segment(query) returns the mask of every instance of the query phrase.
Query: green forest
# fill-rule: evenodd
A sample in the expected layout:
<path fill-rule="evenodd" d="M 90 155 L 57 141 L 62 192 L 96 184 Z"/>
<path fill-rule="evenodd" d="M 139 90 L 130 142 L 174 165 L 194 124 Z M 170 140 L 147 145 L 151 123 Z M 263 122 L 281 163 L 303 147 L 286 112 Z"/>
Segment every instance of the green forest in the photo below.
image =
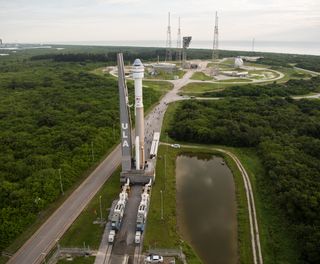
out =
<path fill-rule="evenodd" d="M 109 75 L 97 76 L 90 71 L 106 64 L 87 62 L 66 62 L 47 60 L 34 61 L 27 56 L 27 52 L 13 58 L 0 61 L 0 147 L 1 151 L 0 160 L 0 250 L 4 249 L 20 234 L 53 202 L 61 195 L 60 172 L 64 191 L 66 191 L 81 179 L 87 175 L 87 171 L 103 157 L 119 140 L 119 131 L 118 89 L 117 80 Z M 158 101 L 160 97 L 170 88 L 169 84 L 149 82 L 144 90 L 145 110 Z M 133 99 L 133 84 L 128 81 L 128 88 L 131 99 Z"/>
<path fill-rule="evenodd" d="M 284 212 L 286 221 L 283 226 L 289 228 L 294 235 L 301 250 L 299 263 L 320 263 L 320 137 L 320 101 L 316 101 L 284 99 L 275 97 L 262 96 L 254 98 L 229 98 L 224 100 L 200 102 L 195 100 L 186 101 L 179 104 L 169 127 L 168 132 L 173 139 L 181 141 L 208 144 L 217 144 L 235 147 L 249 147 L 255 149 L 266 171 L 264 176 L 257 179 L 260 192 L 264 194 L 265 201 L 272 201 L 272 206 Z M 273 244 L 274 251 L 277 252 L 277 245 Z"/>

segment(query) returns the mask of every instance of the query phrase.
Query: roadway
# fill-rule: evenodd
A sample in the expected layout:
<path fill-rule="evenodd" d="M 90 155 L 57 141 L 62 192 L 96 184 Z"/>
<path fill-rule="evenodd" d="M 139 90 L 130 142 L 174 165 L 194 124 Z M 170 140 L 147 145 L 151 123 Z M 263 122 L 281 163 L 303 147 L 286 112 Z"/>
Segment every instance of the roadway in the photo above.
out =
<path fill-rule="evenodd" d="M 49 252 L 87 205 L 100 188 L 120 164 L 121 158 L 121 154 L 120 145 L 118 145 L 108 156 L 89 176 L 66 200 L 47 220 L 32 236 L 10 259 L 8 263 L 30 264 L 37 263 L 41 263 Z"/>

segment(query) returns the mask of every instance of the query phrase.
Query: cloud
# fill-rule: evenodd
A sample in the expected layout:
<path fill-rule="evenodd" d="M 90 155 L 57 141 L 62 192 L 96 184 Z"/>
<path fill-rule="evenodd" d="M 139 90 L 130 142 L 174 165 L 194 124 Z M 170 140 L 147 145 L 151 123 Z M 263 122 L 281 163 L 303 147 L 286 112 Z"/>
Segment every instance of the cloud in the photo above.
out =
<path fill-rule="evenodd" d="M 219 11 L 220 40 L 233 39 L 242 40 L 254 37 L 261 39 L 282 39 L 284 35 L 287 40 L 293 39 L 310 40 L 319 40 L 320 16 L 320 0 L 227 0 L 223 1 L 211 0 L 160 0 L 58 0 L 54 1 L 32 0 L 12 0 L 8 1 L 0 0 L 0 27 L 1 37 L 9 41 L 17 40 L 26 42 L 39 41 L 43 42 L 47 41 L 82 40 L 86 41 L 95 40 L 116 40 L 120 39 L 135 40 L 157 40 L 166 38 L 167 14 L 171 10 L 172 39 L 176 36 L 178 16 L 181 16 L 182 33 L 192 35 L 194 39 L 205 40 L 212 40 L 215 10 Z"/>

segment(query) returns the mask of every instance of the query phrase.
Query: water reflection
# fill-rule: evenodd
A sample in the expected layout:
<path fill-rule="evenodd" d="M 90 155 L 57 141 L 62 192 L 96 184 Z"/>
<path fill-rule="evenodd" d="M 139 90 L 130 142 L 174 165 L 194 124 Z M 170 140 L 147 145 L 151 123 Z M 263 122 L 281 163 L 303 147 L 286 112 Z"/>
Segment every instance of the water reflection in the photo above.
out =
<path fill-rule="evenodd" d="M 176 164 L 177 198 L 177 208 L 179 229 L 185 239 L 190 242 L 204 263 L 211 264 L 237 263 L 237 231 L 236 212 L 235 189 L 232 173 L 220 157 L 204 156 L 188 156 L 182 155 L 177 157 Z"/>

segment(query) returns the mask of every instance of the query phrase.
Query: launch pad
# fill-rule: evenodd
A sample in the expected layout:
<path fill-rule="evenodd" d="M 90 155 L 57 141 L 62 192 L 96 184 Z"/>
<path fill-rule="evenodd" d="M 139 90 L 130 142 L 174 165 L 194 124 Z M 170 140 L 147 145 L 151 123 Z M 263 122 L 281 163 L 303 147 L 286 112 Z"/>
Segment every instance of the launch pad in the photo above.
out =
<path fill-rule="evenodd" d="M 131 184 L 136 185 L 143 185 L 147 183 L 151 180 L 152 184 L 155 180 L 155 162 L 153 161 L 147 161 L 147 165 L 145 169 L 143 170 L 133 170 L 122 172 L 120 174 L 120 181 L 121 183 L 125 183 L 127 179 L 129 179 Z"/>

